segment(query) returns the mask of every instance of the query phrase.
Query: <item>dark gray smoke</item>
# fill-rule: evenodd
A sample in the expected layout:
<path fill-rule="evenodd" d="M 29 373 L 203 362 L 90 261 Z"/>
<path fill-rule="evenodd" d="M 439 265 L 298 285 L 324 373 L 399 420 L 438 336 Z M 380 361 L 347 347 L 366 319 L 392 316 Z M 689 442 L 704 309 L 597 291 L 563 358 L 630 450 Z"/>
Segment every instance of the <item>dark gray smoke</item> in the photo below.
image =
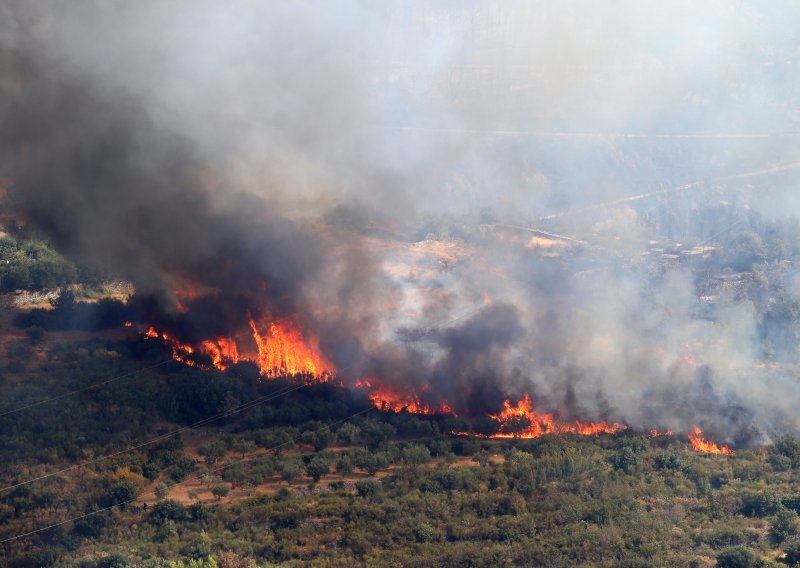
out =
<path fill-rule="evenodd" d="M 792 368 L 800 360 L 796 279 L 790 265 L 798 251 L 795 194 L 800 90 L 794 4 L 621 2 L 611 7 L 575 2 L 357 2 L 155 2 L 24 3 L 0 8 L 0 174 L 14 179 L 10 197 L 30 222 L 67 255 L 133 280 L 146 317 L 166 322 L 189 342 L 246 330 L 248 314 L 294 318 L 319 337 L 321 348 L 349 382 L 368 376 L 475 414 L 529 390 L 543 407 L 571 418 L 604 419 L 683 432 L 696 422 L 729 442 L 747 445 L 799 427 L 793 410 L 800 398 Z M 186 314 L 178 312 L 173 291 L 191 285 L 200 293 Z"/>

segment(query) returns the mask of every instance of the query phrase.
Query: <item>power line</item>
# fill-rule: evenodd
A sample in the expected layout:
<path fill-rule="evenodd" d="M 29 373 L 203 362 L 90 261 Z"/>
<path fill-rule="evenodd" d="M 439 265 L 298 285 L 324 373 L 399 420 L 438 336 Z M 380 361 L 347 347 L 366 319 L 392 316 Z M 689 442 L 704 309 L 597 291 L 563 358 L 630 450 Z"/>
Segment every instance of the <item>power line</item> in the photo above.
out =
<path fill-rule="evenodd" d="M 72 396 L 76 394 L 90 390 L 100 386 L 108 385 L 128 377 L 150 370 L 160 367 L 174 360 L 171 358 L 149 366 L 106 380 L 49 398 L 40 400 L 17 408 L 0 413 L 0 417 L 2 417 L 44 404 Z"/>
<path fill-rule="evenodd" d="M 43 404 L 66 398 L 91 389 L 113 383 L 133 375 L 149 370 L 157 368 L 175 360 L 171 357 L 160 362 L 116 377 L 99 382 L 59 395 L 28 404 L 23 406 L 0 413 L 0 418 L 12 414 Z M 298 315 L 298 311 L 278 319 L 272 323 L 278 323 L 289 320 Z"/>
<path fill-rule="evenodd" d="M 781 132 L 738 133 L 665 133 L 627 132 L 557 131 L 545 131 L 510 129 L 480 129 L 410 126 L 395 126 L 379 125 L 380 128 L 392 130 L 396 132 L 442 134 L 474 135 L 479 136 L 537 137 L 566 138 L 603 139 L 615 138 L 622 139 L 745 139 L 763 139 L 796 137 L 800 136 L 800 132 L 787 131 Z"/>
<path fill-rule="evenodd" d="M 575 215 L 607 207 L 612 207 L 661 195 L 666 195 L 677 192 L 684 191 L 705 185 L 706 180 L 697 180 L 689 183 L 616 199 L 607 202 L 597 203 L 540 217 L 537 221 L 547 221 Z M 709 182 L 721 182 L 760 176 L 794 170 L 800 168 L 800 161 L 791 163 L 779 164 L 771 167 L 753 171 L 717 177 L 709 180 Z"/>
<path fill-rule="evenodd" d="M 103 508 L 49 525 L 30 531 L 13 536 L 0 541 L 0 545 L 29 536 L 72 522 L 103 512 L 113 509 L 114 507 L 126 505 L 138 500 L 139 496 L 135 498 L 119 502 L 107 507 Z M 370 407 L 353 414 L 332 424 L 343 423 L 369 411 L 374 409 Z M 290 440 L 285 441 L 273 447 L 267 449 L 267 451 L 274 451 L 290 443 L 294 443 L 302 437 L 300 435 Z M 220 471 L 226 467 L 247 460 L 243 459 L 223 465 Z M 196 475 L 189 476 L 201 482 L 200 477 Z"/>
<path fill-rule="evenodd" d="M 272 393 L 245 403 L 233 409 L 199 421 L 145 441 L 123 450 L 81 462 L 68 467 L 14 484 L 0 488 L 0 493 L 71 471 L 134 451 L 183 432 L 228 416 L 242 412 L 263 403 L 280 397 L 308 386 L 307 384 L 294 385 L 276 393 Z M 445 325 L 465 317 L 470 314 L 463 314 L 445 323 Z M 293 316 L 287 316 L 276 321 L 281 321 Z M 346 368 L 339 371 L 348 370 Z"/>
<path fill-rule="evenodd" d="M 55 471 L 11 485 L 0 488 L 0 493 L 38 481 L 71 471 L 121 455 L 147 446 L 185 431 L 243 411 L 298 390 L 307 386 L 307 384 L 301 384 L 252 400 L 233 409 L 202 420 L 148 440 L 126 449 L 78 463 L 63 469 Z"/>

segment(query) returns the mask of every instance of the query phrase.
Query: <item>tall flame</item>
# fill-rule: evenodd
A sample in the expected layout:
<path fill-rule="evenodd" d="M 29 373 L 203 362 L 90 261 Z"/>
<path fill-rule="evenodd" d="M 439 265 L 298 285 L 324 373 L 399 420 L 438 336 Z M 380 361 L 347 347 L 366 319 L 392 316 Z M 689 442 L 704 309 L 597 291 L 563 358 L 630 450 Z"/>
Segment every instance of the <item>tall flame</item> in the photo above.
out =
<path fill-rule="evenodd" d="M 161 332 L 150 326 L 144 334 L 146 338 L 158 338 L 169 344 L 172 350 L 173 358 L 192 366 L 198 366 L 197 354 L 207 356 L 213 367 L 223 371 L 241 361 L 250 361 L 258 365 L 262 375 L 266 377 L 274 377 L 283 375 L 306 374 L 313 376 L 318 381 L 327 381 L 336 370 L 316 348 L 316 341 L 312 339 L 307 343 L 300 329 L 293 323 L 284 321 L 260 326 L 251 317 L 250 322 L 256 349 L 252 354 L 243 353 L 240 345 L 235 338 L 221 337 L 205 340 L 196 345 L 191 345 L 180 341 L 166 332 Z"/>
<path fill-rule="evenodd" d="M 275 376 L 286 374 L 308 373 L 316 377 L 322 377 L 325 373 L 333 372 L 333 366 L 320 354 L 318 349 L 312 348 L 307 344 L 299 327 L 289 321 L 268 324 L 261 329 L 251 316 L 250 325 L 258 350 L 256 362 L 264 376 Z M 309 342 L 316 348 L 316 340 L 312 338 Z"/>
<path fill-rule="evenodd" d="M 704 439 L 702 431 L 696 424 L 689 432 L 688 437 L 694 450 L 704 453 L 730 455 L 734 453 L 729 447 L 709 440 Z"/>
<path fill-rule="evenodd" d="M 220 337 L 215 340 L 206 340 L 201 343 L 199 347 L 199 351 L 210 358 L 214 367 L 220 370 L 225 370 L 233 364 L 238 363 L 240 359 L 238 351 L 238 346 L 234 340 L 229 338 Z"/>

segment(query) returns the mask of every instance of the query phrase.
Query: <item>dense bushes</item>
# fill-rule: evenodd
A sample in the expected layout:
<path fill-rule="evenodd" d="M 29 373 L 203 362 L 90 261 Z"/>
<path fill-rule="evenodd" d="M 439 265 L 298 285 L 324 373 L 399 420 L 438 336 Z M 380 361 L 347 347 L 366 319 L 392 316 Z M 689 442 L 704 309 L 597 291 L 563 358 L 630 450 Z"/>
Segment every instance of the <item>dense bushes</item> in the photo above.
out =
<path fill-rule="evenodd" d="M 44 412 L 41 408 L 0 418 L 0 486 L 99 456 L 122 452 L 81 469 L 81 476 L 60 476 L 0 493 L 0 540 L 37 526 L 91 513 L 73 524 L 2 549 L 10 567 L 29 566 L 31 557 L 46 565 L 93 566 L 103 560 L 150 567 L 155 558 L 227 562 L 300 565 L 512 565 L 681 566 L 703 565 L 715 558 L 720 566 L 758 566 L 777 555 L 779 546 L 800 558 L 796 543 L 800 479 L 795 476 L 796 440 L 786 438 L 768 452 L 740 451 L 733 457 L 696 455 L 679 438 L 649 439 L 631 432 L 609 437 L 562 436 L 530 440 L 493 440 L 449 436 L 452 418 L 366 412 L 343 423 L 342 418 L 365 409 L 364 402 L 331 385 L 313 385 L 279 397 L 290 381 L 255 382 L 235 368 L 221 374 L 171 363 L 106 387 L 86 389 Z M 170 355 L 152 342 L 87 342 L 45 350 L 32 358 L 33 349 L 24 338 L 1 364 L 12 379 L 0 385 L 0 412 L 131 372 Z M 217 415 L 228 407 L 266 399 L 250 410 L 204 426 L 201 439 L 171 435 L 176 428 Z M 14 359 L 26 365 L 25 381 L 7 369 Z M 157 437 L 158 443 L 127 451 L 142 441 Z M 789 467 L 773 467 L 775 455 L 789 461 Z M 145 511 L 141 501 L 157 496 Z"/>
<path fill-rule="evenodd" d="M 34 241 L 20 241 L 7 237 L 1 237 L 0 242 L 0 292 L 10 292 L 16 290 L 38 290 L 57 287 L 74 283 L 78 277 L 78 271 L 75 265 L 58 254 L 42 242 Z"/>
<path fill-rule="evenodd" d="M 28 330 L 37 329 L 52 331 L 52 330 L 66 330 L 70 329 L 96 331 L 122 326 L 128 317 L 126 305 L 116 299 L 104 298 L 92 303 L 76 302 L 74 293 L 69 290 L 64 290 L 52 304 L 52 309 L 38 308 L 24 312 L 19 312 L 13 319 L 14 326 Z"/>

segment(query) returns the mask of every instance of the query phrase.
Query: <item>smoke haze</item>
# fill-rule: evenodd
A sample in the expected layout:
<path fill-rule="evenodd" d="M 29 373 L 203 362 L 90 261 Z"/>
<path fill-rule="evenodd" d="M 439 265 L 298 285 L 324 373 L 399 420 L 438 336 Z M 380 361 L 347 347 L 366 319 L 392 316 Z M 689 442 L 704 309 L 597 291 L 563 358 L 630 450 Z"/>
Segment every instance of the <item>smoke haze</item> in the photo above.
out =
<path fill-rule="evenodd" d="M 796 432 L 798 331 L 776 312 L 776 296 L 788 305 L 799 300 L 789 255 L 766 246 L 774 241 L 795 249 L 800 127 L 797 6 L 790 2 L 559 2 L 478 0 L 410 2 L 156 2 L 19 3 L 0 8 L 0 174 L 12 178 L 11 198 L 30 223 L 66 254 L 131 279 L 148 309 L 192 342 L 247 328 L 248 312 L 298 319 L 349 383 L 371 376 L 402 389 L 427 389 L 433 402 L 448 401 L 460 412 L 495 410 L 503 399 L 531 391 L 536 402 L 565 415 L 683 431 L 698 422 L 731 444 L 759 444 L 784 431 Z M 186 315 L 175 310 L 174 291 L 191 285 L 202 290 Z M 739 265 L 750 234 L 764 241 L 758 261 Z"/>

